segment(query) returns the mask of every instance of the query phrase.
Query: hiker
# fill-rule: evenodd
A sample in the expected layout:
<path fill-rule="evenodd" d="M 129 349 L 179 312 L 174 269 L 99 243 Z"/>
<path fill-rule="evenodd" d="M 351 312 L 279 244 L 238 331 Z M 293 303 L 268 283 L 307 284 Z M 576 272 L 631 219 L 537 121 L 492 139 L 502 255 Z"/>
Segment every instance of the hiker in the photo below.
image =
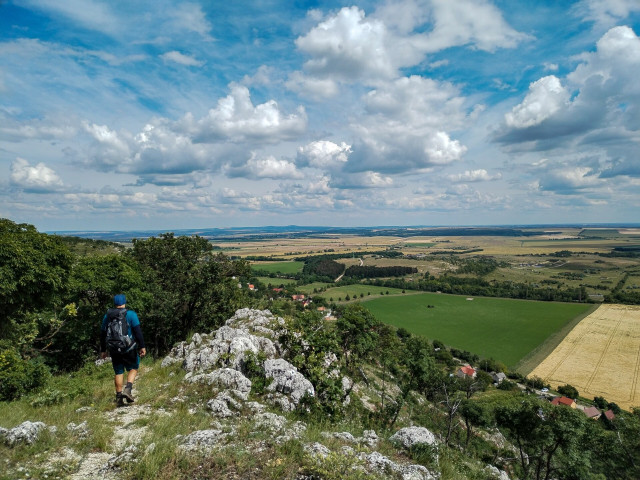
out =
<path fill-rule="evenodd" d="M 146 353 L 140 322 L 136 313 L 132 310 L 126 310 L 126 298 L 124 294 L 118 294 L 114 296 L 114 308 L 110 308 L 103 318 L 101 328 L 101 358 L 105 359 L 109 350 L 115 375 L 116 403 L 118 407 L 124 406 L 124 399 L 129 403 L 135 402 L 132 393 L 132 386 L 139 368 L 140 357 L 144 357 Z M 127 372 L 127 382 L 123 389 L 125 368 Z"/>

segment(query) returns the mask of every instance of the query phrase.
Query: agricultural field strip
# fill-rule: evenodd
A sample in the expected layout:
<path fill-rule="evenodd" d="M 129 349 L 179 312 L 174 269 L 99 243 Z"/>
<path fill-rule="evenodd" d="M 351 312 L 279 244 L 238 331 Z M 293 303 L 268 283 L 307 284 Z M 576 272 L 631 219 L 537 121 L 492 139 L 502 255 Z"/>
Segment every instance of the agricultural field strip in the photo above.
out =
<path fill-rule="evenodd" d="M 638 386 L 640 379 L 640 308 L 617 305 L 602 305 L 578 324 L 548 357 L 541 362 L 531 373 L 542 378 L 554 386 L 567 383 L 576 387 L 583 397 L 603 396 L 609 400 L 614 401 L 624 408 L 640 405 L 640 393 Z"/>

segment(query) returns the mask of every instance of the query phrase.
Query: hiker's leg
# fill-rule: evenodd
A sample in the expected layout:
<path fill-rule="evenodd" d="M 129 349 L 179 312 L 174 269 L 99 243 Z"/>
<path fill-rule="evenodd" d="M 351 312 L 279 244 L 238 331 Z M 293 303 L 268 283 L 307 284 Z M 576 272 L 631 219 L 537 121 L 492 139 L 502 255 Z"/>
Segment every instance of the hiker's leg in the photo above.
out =
<path fill-rule="evenodd" d="M 114 378 L 115 387 L 116 393 L 118 393 L 122 392 L 123 388 L 123 384 L 124 376 L 123 374 L 116 374 Z"/>
<path fill-rule="evenodd" d="M 136 369 L 132 369 L 127 372 L 127 382 L 129 383 L 133 383 L 136 377 L 138 370 Z"/>

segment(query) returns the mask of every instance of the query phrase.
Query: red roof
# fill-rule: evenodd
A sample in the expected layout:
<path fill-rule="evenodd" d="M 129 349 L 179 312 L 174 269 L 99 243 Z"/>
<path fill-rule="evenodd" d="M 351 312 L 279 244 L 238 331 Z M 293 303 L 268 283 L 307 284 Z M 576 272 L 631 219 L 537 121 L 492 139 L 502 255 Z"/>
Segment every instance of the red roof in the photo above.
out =
<path fill-rule="evenodd" d="M 464 366 L 460 368 L 460 370 L 461 372 L 468 376 L 472 376 L 475 375 L 476 372 L 475 371 L 472 367 L 468 366 Z"/>
<path fill-rule="evenodd" d="M 554 405 L 558 405 L 560 404 L 564 405 L 571 406 L 575 404 L 574 400 L 571 399 L 563 396 L 564 397 L 556 397 L 550 402 Z"/>
<path fill-rule="evenodd" d="M 584 412 L 587 417 L 592 418 L 598 417 L 602 414 L 601 413 L 599 409 L 593 406 L 584 409 Z"/>
<path fill-rule="evenodd" d="M 613 420 L 615 417 L 615 415 L 611 409 L 609 409 L 604 413 L 605 417 L 609 420 Z"/>

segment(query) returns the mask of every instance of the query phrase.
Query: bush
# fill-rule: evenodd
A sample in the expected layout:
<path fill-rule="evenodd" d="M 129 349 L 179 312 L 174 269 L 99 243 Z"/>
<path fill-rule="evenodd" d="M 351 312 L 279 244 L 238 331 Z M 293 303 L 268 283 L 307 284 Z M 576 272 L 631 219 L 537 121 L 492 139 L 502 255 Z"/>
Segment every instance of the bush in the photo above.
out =
<path fill-rule="evenodd" d="M 567 385 L 559 386 L 557 390 L 561 394 L 569 398 L 573 399 L 577 399 L 579 395 L 579 393 L 576 388 L 568 384 Z"/>
<path fill-rule="evenodd" d="M 13 348 L 9 347 L 0 351 L 0 400 L 7 401 L 13 400 L 46 384 L 50 376 L 50 372 L 44 364 L 37 360 L 25 359 Z"/>

